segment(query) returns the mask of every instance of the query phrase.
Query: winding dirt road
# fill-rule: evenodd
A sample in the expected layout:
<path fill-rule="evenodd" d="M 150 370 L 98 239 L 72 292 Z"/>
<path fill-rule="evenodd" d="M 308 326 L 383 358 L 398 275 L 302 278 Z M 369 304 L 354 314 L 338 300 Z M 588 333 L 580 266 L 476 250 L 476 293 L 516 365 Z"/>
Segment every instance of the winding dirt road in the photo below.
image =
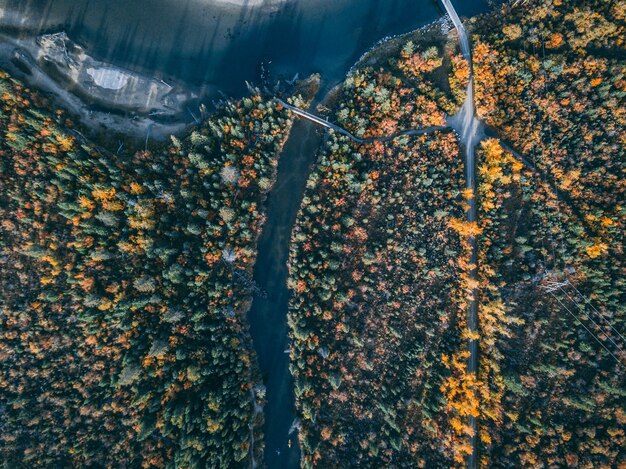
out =
<path fill-rule="evenodd" d="M 286 108 L 292 112 L 321 126 L 328 128 L 348 137 L 355 142 L 361 144 L 368 144 L 376 141 L 383 142 L 387 142 L 402 136 L 418 136 L 432 133 L 436 131 L 442 131 L 451 128 L 451 125 L 441 126 L 431 126 L 424 128 L 418 128 L 403 130 L 388 136 L 361 139 L 343 128 L 325 120 L 320 117 L 291 105 L 279 98 L 276 100 Z"/>

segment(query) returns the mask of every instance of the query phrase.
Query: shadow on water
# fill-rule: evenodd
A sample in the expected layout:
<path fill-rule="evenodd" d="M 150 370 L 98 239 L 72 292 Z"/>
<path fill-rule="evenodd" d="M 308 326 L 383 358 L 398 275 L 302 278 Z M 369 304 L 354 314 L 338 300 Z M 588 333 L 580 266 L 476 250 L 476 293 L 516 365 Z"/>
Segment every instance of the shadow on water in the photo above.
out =
<path fill-rule="evenodd" d="M 291 79 L 298 72 L 302 77 L 318 71 L 330 86 L 338 82 L 362 52 L 382 37 L 407 32 L 440 17 L 438 6 L 431 0 L 268 0 L 260 7 L 247 0 L 238 6 L 223 0 L 98 0 L 0 0 L 0 28 L 17 27 L 25 34 L 33 35 L 64 30 L 93 57 L 136 72 L 198 86 L 206 85 L 238 97 L 246 92 L 245 81 L 259 82 L 259 63 L 271 63 L 270 70 L 274 77 Z M 485 10 L 487 0 L 471 0 L 464 3 L 460 13 L 466 15 Z"/>

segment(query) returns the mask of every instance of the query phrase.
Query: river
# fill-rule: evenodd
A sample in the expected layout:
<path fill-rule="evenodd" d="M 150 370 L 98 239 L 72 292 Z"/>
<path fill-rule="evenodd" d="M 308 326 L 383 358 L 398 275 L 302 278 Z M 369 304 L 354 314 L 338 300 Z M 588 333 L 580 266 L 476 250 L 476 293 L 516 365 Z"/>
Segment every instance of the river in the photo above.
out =
<path fill-rule="evenodd" d="M 310 166 L 314 163 L 318 148 L 322 142 L 322 134 L 314 124 L 305 120 L 298 120 L 293 126 L 290 138 L 285 145 L 278 168 L 277 181 L 267 201 L 267 219 L 259 245 L 259 251 L 255 269 L 255 280 L 266 295 L 254 299 L 249 315 L 252 336 L 267 392 L 267 402 L 264 413 L 265 461 L 268 468 L 299 468 L 298 431 L 291 432 L 296 417 L 293 378 L 289 372 L 288 335 L 287 313 L 290 293 L 286 285 L 288 274 L 287 264 L 291 234 L 304 191 Z"/>

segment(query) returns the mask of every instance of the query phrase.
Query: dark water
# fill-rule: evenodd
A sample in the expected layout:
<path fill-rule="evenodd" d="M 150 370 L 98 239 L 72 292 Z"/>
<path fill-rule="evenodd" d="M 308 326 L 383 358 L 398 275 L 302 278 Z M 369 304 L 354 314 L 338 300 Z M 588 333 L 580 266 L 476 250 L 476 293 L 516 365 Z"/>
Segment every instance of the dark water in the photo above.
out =
<path fill-rule="evenodd" d="M 251 6 L 258 0 L 239 0 L 244 6 L 233 5 L 222 0 L 0 0 L 0 27 L 16 25 L 32 34 L 65 30 L 72 39 L 85 47 L 90 55 L 136 71 L 165 78 L 175 78 L 190 84 L 215 86 L 227 94 L 237 95 L 245 91 L 245 80 L 260 83 L 261 64 L 267 64 L 273 78 L 292 78 L 298 71 L 301 77 L 312 72 L 321 72 L 327 83 L 339 81 L 347 70 L 367 48 L 383 37 L 406 32 L 437 19 L 442 11 L 437 2 L 426 0 L 267 0 L 261 6 Z M 457 1 L 459 14 L 468 16 L 484 10 L 487 0 Z"/>
<path fill-rule="evenodd" d="M 265 462 L 268 468 L 299 468 L 299 453 L 297 433 L 288 434 L 295 417 L 295 404 L 293 380 L 288 368 L 289 356 L 285 351 L 289 347 L 287 339 L 288 334 L 287 313 L 290 293 L 286 286 L 288 274 L 287 264 L 291 234 L 305 187 L 309 169 L 315 160 L 317 151 L 322 142 L 321 130 L 309 121 L 300 120 L 295 123 L 280 159 L 276 183 L 269 196 L 267 204 L 267 219 L 260 241 L 254 276 L 259 287 L 267 293 L 267 297 L 256 297 L 248 315 L 254 344 L 267 392 L 267 403 L 265 407 Z"/>

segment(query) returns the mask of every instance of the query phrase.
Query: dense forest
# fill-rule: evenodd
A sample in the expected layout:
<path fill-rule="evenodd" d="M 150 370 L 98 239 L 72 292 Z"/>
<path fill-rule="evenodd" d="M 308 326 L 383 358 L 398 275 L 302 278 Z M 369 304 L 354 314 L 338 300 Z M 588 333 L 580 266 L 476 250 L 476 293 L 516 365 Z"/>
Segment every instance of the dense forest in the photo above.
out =
<path fill-rule="evenodd" d="M 6 467 L 241 467 L 249 465 L 262 445 L 251 448 L 252 438 L 261 439 L 257 404 L 264 403 L 245 319 L 253 288 L 251 276 L 257 238 L 264 218 L 263 204 L 274 177 L 278 155 L 292 122 L 278 103 L 255 94 L 240 101 L 222 103 L 215 113 L 183 139 L 172 137 L 170 144 L 132 154 L 114 154 L 86 141 L 61 112 L 51 113 L 49 101 L 0 72 L 0 328 L 0 458 Z"/>
<path fill-rule="evenodd" d="M 466 199 L 472 195 L 464 191 L 463 163 L 458 140 L 452 131 L 433 131 L 419 137 L 402 136 L 391 141 L 357 144 L 342 135 L 332 134 L 311 175 L 293 236 L 290 263 L 290 286 L 294 292 L 289 315 L 292 339 L 292 372 L 295 378 L 297 404 L 302 420 L 303 467 L 446 467 L 466 455 L 464 419 L 473 409 L 464 363 L 465 331 L 467 251 L 465 233 L 476 229 L 463 221 Z M 383 67 L 360 68 L 344 82 L 336 107 L 336 121 L 361 138 L 388 136 L 406 128 L 426 128 L 445 125 L 445 113 L 458 110 L 468 75 L 448 44 L 438 44 L 420 48 L 409 42 Z M 458 77 L 456 86 L 440 86 L 442 69 Z"/>
<path fill-rule="evenodd" d="M 626 143 L 626 6 L 625 2 L 534 0 L 470 20 L 477 112 L 488 133 L 477 151 L 477 194 L 464 189 L 463 158 L 455 135 L 446 131 L 361 145 L 332 133 L 313 170 L 293 235 L 290 265 L 292 357 L 305 467 L 447 467 L 462 465 L 469 446 L 468 415 L 477 416 L 482 467 L 621 467 L 626 461 L 626 299 L 623 236 L 625 224 L 624 150 Z M 411 127 L 445 126 L 446 116 L 456 112 L 470 73 L 453 46 L 457 36 L 453 30 L 445 42 L 413 41 L 396 51 L 388 62 L 355 70 L 344 83 L 335 110 L 335 120 L 359 137 L 381 137 Z M 467 374 L 467 341 L 472 338 L 465 325 L 467 302 L 474 290 L 478 299 L 480 359 L 478 376 Z M 478 279 L 470 279 L 468 236 L 478 237 Z M 479 223 L 464 223 L 465 201 L 477 197 Z"/>
<path fill-rule="evenodd" d="M 289 264 L 290 369 L 294 378 L 303 468 L 460 467 L 471 452 L 469 416 L 477 417 L 481 467 L 626 467 L 626 268 L 623 239 L 626 222 L 626 0 L 524 0 L 465 22 L 472 39 L 472 70 L 459 52 L 455 30 L 443 34 L 434 28 L 392 41 L 360 62 L 328 101 L 329 118 L 365 143 L 329 130 L 309 178 L 291 240 Z M 0 459 L 5 467 L 255 467 L 262 464 L 264 393 L 245 318 L 256 287 L 252 277 L 257 240 L 265 218 L 264 205 L 293 116 L 276 100 L 256 92 L 240 100 L 220 102 L 214 113 L 184 136 L 134 152 L 104 148 L 88 140 L 49 100 L 0 71 Z M 460 109 L 471 75 L 474 80 L 477 115 L 485 127 L 476 155 L 477 192 L 467 189 L 463 145 L 446 121 Z M 467 373 L 469 340 L 479 340 L 478 374 Z M 479 333 L 467 329 L 468 304 L 477 298 Z M 478 222 L 465 222 L 470 200 L 477 201 Z M 469 237 L 477 238 L 477 265 L 472 264 Z M 288 101 L 303 109 L 307 104 L 299 96 Z M 407 128 L 424 132 L 399 136 Z"/>
<path fill-rule="evenodd" d="M 626 135 L 626 2 L 578 1 L 542 0 L 477 20 L 473 26 L 474 58 L 478 114 L 500 139 L 485 140 L 479 161 L 480 251 L 481 313 L 481 380 L 490 384 L 490 401 L 483 411 L 485 461 L 497 466 L 620 467 L 626 463 L 626 298 L 624 244 L 626 182 L 624 175 Z"/>
<path fill-rule="evenodd" d="M 484 141 L 481 151 L 479 198 L 481 202 L 479 243 L 481 358 L 479 380 L 487 386 L 481 404 L 485 465 L 534 467 L 538 465 L 608 467 L 624 460 L 624 440 L 626 382 L 618 348 L 623 341 L 616 331 L 623 331 L 623 300 L 611 306 L 624 292 L 608 263 L 618 261 L 593 251 L 594 237 L 570 205 L 562 200 L 546 178 L 505 151 L 496 139 Z M 570 281 L 553 292 L 549 291 L 550 282 Z M 611 356 L 588 332 L 593 332 L 615 356 Z"/>

